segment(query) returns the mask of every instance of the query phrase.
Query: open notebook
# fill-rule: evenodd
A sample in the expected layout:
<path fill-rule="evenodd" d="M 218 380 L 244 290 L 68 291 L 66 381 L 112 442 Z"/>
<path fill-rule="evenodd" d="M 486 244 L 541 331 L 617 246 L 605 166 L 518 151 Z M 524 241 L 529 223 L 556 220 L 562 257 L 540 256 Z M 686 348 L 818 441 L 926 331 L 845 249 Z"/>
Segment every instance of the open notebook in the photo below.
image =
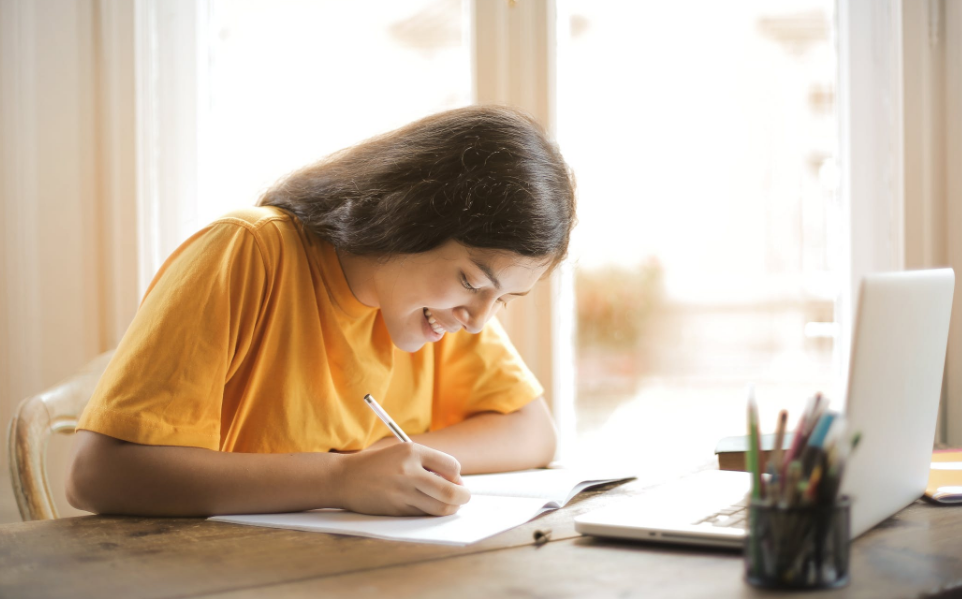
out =
<path fill-rule="evenodd" d="M 406 517 L 372 516 L 334 509 L 323 509 L 293 513 L 217 516 L 209 520 L 259 526 L 370 537 L 383 539 L 456 545 L 467 545 L 522 524 L 544 512 L 562 507 L 582 490 L 594 486 L 630 478 L 626 477 L 599 479 L 591 479 L 572 471 L 561 469 L 543 469 L 497 474 L 463 476 L 464 483 L 472 492 L 472 499 L 453 516 L 437 517 Z"/>

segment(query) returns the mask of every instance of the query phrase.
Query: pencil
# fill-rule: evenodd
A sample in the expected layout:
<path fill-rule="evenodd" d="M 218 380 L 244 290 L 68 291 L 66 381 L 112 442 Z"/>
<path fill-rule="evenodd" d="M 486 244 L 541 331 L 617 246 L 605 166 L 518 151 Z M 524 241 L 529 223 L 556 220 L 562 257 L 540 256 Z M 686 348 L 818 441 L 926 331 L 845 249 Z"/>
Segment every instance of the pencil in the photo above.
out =
<path fill-rule="evenodd" d="M 748 392 L 748 415 L 749 445 L 747 457 L 748 463 L 748 468 L 752 476 L 752 497 L 755 499 L 761 499 L 764 493 L 760 465 L 759 437 L 758 424 L 757 407 L 754 395 L 754 385 L 749 385 Z"/>
<path fill-rule="evenodd" d="M 751 497 L 752 504 L 761 500 L 762 494 L 758 444 L 757 411 L 754 395 L 754 384 L 749 384 L 748 391 L 747 423 L 749 431 L 749 445 L 746 458 L 748 469 L 752 476 Z M 751 556 L 751 563 L 755 565 L 756 576 L 762 574 L 758 569 L 763 567 L 762 560 L 764 554 L 761 547 L 758 522 L 759 518 L 758 506 L 750 505 L 748 512 L 748 545 Z"/>

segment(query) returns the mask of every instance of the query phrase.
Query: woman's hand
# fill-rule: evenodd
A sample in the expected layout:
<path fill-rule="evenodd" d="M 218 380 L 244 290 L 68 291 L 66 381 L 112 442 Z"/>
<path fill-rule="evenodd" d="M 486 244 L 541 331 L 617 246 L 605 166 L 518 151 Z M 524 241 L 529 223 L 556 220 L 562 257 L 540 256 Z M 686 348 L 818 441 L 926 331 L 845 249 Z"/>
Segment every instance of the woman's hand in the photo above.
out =
<path fill-rule="evenodd" d="M 416 443 L 398 443 L 381 449 L 372 449 L 343 456 L 341 482 L 341 505 L 346 509 L 360 513 L 397 516 L 451 515 L 470 500 L 470 491 L 461 484 L 460 465 L 452 456 Z"/>

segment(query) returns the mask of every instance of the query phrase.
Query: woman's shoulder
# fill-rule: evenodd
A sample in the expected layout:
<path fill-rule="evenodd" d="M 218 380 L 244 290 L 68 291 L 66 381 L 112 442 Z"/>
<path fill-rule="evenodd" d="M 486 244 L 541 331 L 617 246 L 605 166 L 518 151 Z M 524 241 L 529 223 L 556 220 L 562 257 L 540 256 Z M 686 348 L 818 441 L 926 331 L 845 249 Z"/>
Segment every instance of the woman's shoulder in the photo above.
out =
<path fill-rule="evenodd" d="M 246 230 L 263 253 L 273 254 L 303 245 L 303 240 L 299 231 L 299 223 L 294 216 L 282 209 L 271 206 L 251 206 L 238 209 L 225 214 L 208 225 L 205 230 L 211 232 L 220 232 L 228 238 L 233 238 L 239 230 Z"/>
<path fill-rule="evenodd" d="M 293 218 L 290 214 L 279 208 L 272 206 L 250 206 L 231 211 L 211 223 L 211 227 L 221 224 L 229 224 L 238 225 L 248 229 L 252 232 L 256 232 L 262 228 L 267 224 L 274 221 L 291 222 Z"/>
<path fill-rule="evenodd" d="M 314 252 L 300 222 L 295 216 L 281 208 L 270 206 L 251 206 L 238 209 L 225 214 L 208 225 L 202 233 L 206 232 L 211 245 L 232 253 L 249 251 L 260 255 L 269 273 L 282 266 L 287 269 L 310 268 L 309 263 Z"/>

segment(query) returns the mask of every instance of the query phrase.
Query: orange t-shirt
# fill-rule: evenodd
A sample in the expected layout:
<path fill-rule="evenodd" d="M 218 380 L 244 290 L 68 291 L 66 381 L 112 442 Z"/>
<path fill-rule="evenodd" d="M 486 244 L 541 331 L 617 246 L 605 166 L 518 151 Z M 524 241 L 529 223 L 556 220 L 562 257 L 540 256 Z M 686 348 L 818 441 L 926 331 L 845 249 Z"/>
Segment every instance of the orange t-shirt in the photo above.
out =
<path fill-rule="evenodd" d="M 256 207 L 230 213 L 192 236 L 170 256 L 153 280 L 133 320 L 80 419 L 78 427 L 140 444 L 193 446 L 225 451 L 262 453 L 347 451 L 365 448 L 390 433 L 361 399 L 370 392 L 409 435 L 442 428 L 484 411 L 512 412 L 543 394 L 543 390 L 511 344 L 500 324 L 494 319 L 476 336 L 462 330 L 411 354 L 393 346 L 379 310 L 362 305 L 351 292 L 332 246 L 306 233 L 295 218 L 275 207 Z"/>

